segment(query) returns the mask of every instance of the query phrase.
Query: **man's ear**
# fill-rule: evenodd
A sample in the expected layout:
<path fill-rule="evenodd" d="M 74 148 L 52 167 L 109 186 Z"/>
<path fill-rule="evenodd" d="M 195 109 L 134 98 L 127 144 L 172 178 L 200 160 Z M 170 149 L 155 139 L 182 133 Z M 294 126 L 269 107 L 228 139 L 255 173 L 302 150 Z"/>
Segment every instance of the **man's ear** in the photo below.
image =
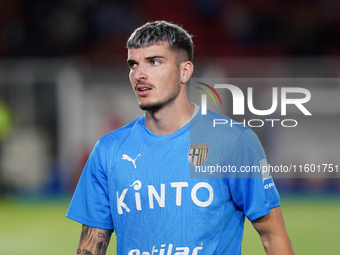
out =
<path fill-rule="evenodd" d="M 194 67 L 192 62 L 190 61 L 185 61 L 187 62 L 183 62 L 180 64 L 180 68 L 181 82 L 182 84 L 186 84 L 190 78 L 193 72 Z"/>

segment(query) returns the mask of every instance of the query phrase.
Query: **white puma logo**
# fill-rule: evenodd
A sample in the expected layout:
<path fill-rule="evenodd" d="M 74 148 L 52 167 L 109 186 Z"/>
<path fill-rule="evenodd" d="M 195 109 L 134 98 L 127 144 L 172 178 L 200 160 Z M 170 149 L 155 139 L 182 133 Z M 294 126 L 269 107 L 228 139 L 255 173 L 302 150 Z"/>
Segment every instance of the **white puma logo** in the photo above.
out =
<path fill-rule="evenodd" d="M 138 155 L 135 159 L 131 159 L 128 155 L 124 154 L 123 154 L 121 159 L 122 159 L 126 160 L 131 161 L 134 166 L 135 169 L 136 167 L 135 161 L 137 160 L 137 158 L 142 154 L 138 154 Z"/>

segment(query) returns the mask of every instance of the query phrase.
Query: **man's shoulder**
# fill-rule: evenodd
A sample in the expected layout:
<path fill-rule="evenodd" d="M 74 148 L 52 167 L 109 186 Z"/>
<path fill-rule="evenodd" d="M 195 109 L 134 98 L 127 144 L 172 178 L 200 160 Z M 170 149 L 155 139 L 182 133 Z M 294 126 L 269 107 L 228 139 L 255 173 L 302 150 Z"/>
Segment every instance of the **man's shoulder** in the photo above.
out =
<path fill-rule="evenodd" d="M 124 141 L 130 134 L 138 129 L 138 125 L 139 125 L 142 119 L 142 117 L 140 117 L 136 119 L 128 124 L 121 127 L 115 130 L 114 130 L 107 134 L 103 136 L 99 139 L 99 143 L 105 144 L 109 143 L 112 144 L 112 142 L 118 143 Z"/>

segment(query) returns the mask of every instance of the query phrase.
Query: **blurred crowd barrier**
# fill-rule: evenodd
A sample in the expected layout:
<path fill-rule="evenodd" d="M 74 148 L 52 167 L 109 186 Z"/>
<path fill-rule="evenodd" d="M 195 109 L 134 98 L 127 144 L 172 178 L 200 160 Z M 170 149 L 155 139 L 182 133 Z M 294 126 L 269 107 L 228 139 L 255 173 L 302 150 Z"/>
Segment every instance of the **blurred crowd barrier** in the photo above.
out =
<path fill-rule="evenodd" d="M 128 78 L 129 71 L 124 62 L 108 61 L 100 64 L 78 59 L 68 60 L 63 59 L 45 60 L 0 60 L 0 194 L 23 193 L 64 194 L 74 189 L 88 156 L 97 140 L 103 135 L 128 123 L 143 114 L 139 107 Z M 204 58 L 195 60 L 194 78 L 246 78 L 251 79 L 266 78 L 303 78 L 303 83 L 291 83 L 290 86 L 305 87 L 311 91 L 312 97 L 310 107 L 313 117 L 300 120 L 299 129 L 269 128 L 254 128 L 264 146 L 270 163 L 278 165 L 322 164 L 339 164 L 340 148 L 340 138 L 337 131 L 340 123 L 340 83 L 337 78 L 340 73 L 338 58 Z M 340 192 L 340 179 L 325 175 L 317 177 L 297 173 L 276 181 L 287 191 L 323 191 Z M 255 101 L 261 103 L 272 88 L 269 84 L 258 84 L 254 81 Z M 227 115 L 231 116 L 230 103 L 220 111 Z"/>

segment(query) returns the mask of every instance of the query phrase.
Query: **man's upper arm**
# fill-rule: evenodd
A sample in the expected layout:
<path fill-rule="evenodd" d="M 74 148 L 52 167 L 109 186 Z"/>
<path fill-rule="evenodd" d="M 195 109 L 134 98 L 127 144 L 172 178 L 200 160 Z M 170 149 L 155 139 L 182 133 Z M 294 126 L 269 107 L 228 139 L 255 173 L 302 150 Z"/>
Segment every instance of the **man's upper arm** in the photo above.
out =
<path fill-rule="evenodd" d="M 272 178 L 268 178 L 264 179 L 262 175 L 262 168 L 263 162 L 266 162 L 266 156 L 260 141 L 255 133 L 250 129 L 245 129 L 240 135 L 236 143 L 231 156 L 230 164 L 236 167 L 237 171 L 230 174 L 230 178 L 226 179 L 228 180 L 229 187 L 233 200 L 240 210 L 242 210 L 247 218 L 252 221 L 266 214 L 270 213 L 270 209 L 280 205 L 280 198 Z M 257 169 L 257 171 L 243 171 L 246 169 Z"/>
<path fill-rule="evenodd" d="M 295 254 L 295 253 L 288 235 L 285 226 L 282 214 L 280 207 L 276 207 L 272 209 L 270 213 L 258 219 L 253 221 L 252 223 L 254 227 L 259 234 L 263 243 L 265 250 L 267 254 L 281 254 L 285 255 L 289 254 Z"/>
<path fill-rule="evenodd" d="M 104 229 L 114 229 L 111 215 L 111 211 L 107 173 L 106 160 L 107 147 L 104 139 L 100 139 L 96 144 L 88 159 L 80 178 L 66 215 L 69 218 L 85 225 L 92 226 Z"/>
<path fill-rule="evenodd" d="M 94 255 L 92 254 L 101 255 L 105 255 L 110 241 L 111 236 L 113 231 L 104 229 L 90 227 L 82 224 L 82 228 L 81 235 L 76 253 L 77 254 L 81 254 Z"/>

